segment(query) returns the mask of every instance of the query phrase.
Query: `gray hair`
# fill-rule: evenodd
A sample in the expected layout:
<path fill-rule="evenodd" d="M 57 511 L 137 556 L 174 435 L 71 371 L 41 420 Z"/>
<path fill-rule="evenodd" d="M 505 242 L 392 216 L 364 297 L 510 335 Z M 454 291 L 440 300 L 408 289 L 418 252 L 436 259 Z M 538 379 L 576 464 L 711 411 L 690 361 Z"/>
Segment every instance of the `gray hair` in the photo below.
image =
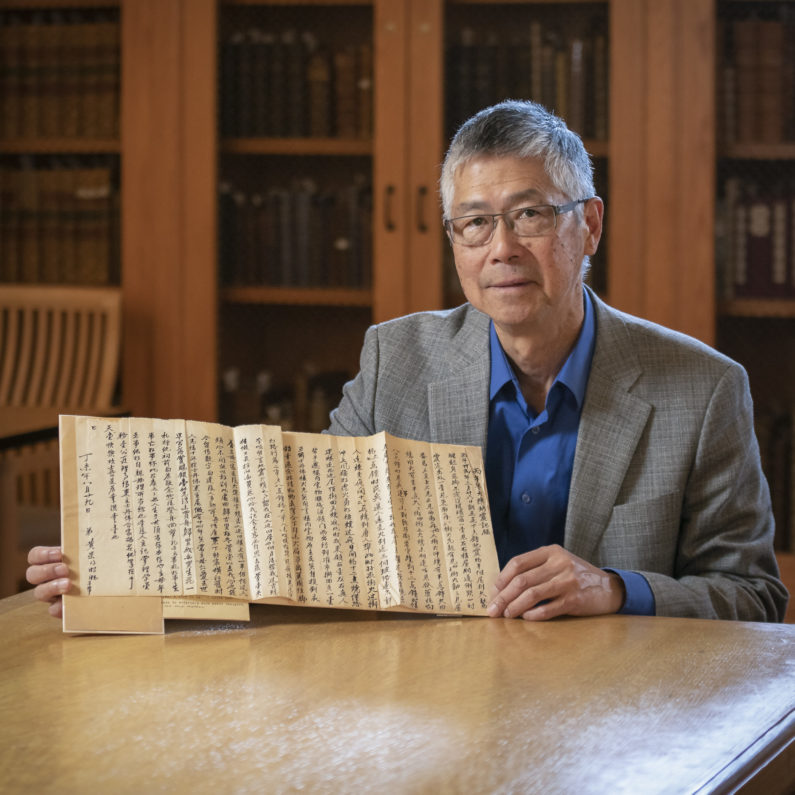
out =
<path fill-rule="evenodd" d="M 464 164 L 479 156 L 494 156 L 542 159 L 546 173 L 553 185 L 571 200 L 595 196 L 592 161 L 579 136 L 568 128 L 563 120 L 533 101 L 506 100 L 480 111 L 461 126 L 454 136 L 443 163 L 440 184 L 442 205 L 445 218 L 449 218 L 452 208 L 455 175 Z"/>

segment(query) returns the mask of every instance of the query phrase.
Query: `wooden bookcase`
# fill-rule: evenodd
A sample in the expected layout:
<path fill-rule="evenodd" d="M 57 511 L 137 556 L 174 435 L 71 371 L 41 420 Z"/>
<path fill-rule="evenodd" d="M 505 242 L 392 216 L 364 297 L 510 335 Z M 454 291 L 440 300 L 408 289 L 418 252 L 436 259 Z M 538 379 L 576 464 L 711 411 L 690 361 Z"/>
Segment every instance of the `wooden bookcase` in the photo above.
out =
<path fill-rule="evenodd" d="M 445 78 L 446 52 L 466 26 L 489 30 L 521 29 L 532 17 L 567 22 L 600 14 L 605 21 L 608 56 L 607 139 L 586 138 L 608 193 L 601 290 L 615 305 L 714 342 L 716 314 L 713 223 L 715 187 L 715 0 L 571 0 L 497 2 L 464 0 L 272 0 L 268 3 L 245 0 L 81 0 L 79 6 L 119 6 L 121 25 L 121 114 L 118 150 L 121 167 L 121 266 L 124 301 L 123 402 L 137 415 L 218 419 L 221 376 L 229 365 L 268 370 L 289 380 L 311 352 L 318 367 L 355 369 L 362 333 L 370 322 L 454 302 L 436 192 L 439 166 L 448 133 L 444 111 L 455 82 Z M 372 186 L 372 274 L 366 288 L 230 287 L 220 283 L 218 185 L 234 161 L 285 169 L 292 164 L 321 172 L 368 168 Z M 329 19 L 328 30 L 342 36 L 348 14 L 353 38 L 369 37 L 373 52 L 373 134 L 370 140 L 241 138 L 220 135 L 217 87 L 220 69 L 219 44 L 227 16 L 261 12 L 285 13 L 297 20 Z M 69 8 L 74 2 L 47 0 L 20 3 L 16 5 Z M 15 0 L 0 0 L 0 8 L 13 7 Z"/>
<path fill-rule="evenodd" d="M 3 0 L 0 4 L 0 236 L 0 283 L 16 282 L 97 286 L 117 285 L 119 281 L 118 225 L 119 217 L 119 3 L 115 0 L 100 0 L 78 4 L 59 1 L 48 3 Z"/>
<path fill-rule="evenodd" d="M 795 4 L 791 2 L 757 2 L 722 0 L 716 4 L 717 65 L 716 87 L 718 115 L 716 127 L 717 150 L 716 277 L 718 304 L 716 345 L 748 369 L 755 404 L 757 434 L 774 507 L 777 549 L 795 552 L 795 44 Z"/>

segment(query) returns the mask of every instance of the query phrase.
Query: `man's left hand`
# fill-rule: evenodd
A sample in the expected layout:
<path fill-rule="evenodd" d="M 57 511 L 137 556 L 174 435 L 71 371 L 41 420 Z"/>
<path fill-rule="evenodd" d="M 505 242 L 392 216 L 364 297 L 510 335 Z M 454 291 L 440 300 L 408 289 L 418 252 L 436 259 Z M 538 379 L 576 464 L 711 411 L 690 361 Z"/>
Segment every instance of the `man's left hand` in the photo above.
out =
<path fill-rule="evenodd" d="M 617 574 L 599 569 L 556 544 L 539 548 L 512 558 L 500 573 L 495 583 L 495 593 L 488 611 L 491 617 L 521 617 L 527 620 L 545 620 L 561 615 L 582 616 L 615 613 L 623 606 L 625 595 L 624 583 Z"/>

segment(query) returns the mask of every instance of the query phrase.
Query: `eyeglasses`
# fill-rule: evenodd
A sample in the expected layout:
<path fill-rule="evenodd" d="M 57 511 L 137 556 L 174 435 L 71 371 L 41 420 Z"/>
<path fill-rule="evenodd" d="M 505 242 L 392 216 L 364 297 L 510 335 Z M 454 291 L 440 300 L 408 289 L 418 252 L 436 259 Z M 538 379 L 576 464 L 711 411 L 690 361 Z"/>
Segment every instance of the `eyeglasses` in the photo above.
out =
<path fill-rule="evenodd" d="M 470 247 L 483 246 L 490 242 L 496 228 L 498 218 L 502 217 L 508 227 L 517 237 L 531 237 L 544 235 L 555 229 L 558 215 L 572 211 L 577 206 L 591 199 L 587 198 L 570 202 L 563 205 L 539 205 L 514 209 L 503 213 L 468 215 L 446 220 L 443 223 L 453 243 Z"/>

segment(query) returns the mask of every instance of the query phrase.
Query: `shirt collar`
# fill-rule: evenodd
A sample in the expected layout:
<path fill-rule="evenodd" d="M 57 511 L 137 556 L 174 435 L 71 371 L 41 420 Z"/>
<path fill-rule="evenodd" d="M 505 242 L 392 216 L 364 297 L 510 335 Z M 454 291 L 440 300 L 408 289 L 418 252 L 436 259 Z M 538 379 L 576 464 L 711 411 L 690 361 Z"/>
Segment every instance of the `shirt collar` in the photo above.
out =
<path fill-rule="evenodd" d="M 578 410 L 583 405 L 595 342 L 595 313 L 587 289 L 584 293 L 584 319 L 581 331 L 575 345 L 553 383 L 552 387 L 560 383 L 567 387 L 576 399 Z M 490 332 L 491 371 L 490 380 L 490 400 L 492 400 L 508 381 L 514 384 L 517 397 L 522 398 L 518 382 L 499 341 L 493 321 L 490 321 Z"/>

